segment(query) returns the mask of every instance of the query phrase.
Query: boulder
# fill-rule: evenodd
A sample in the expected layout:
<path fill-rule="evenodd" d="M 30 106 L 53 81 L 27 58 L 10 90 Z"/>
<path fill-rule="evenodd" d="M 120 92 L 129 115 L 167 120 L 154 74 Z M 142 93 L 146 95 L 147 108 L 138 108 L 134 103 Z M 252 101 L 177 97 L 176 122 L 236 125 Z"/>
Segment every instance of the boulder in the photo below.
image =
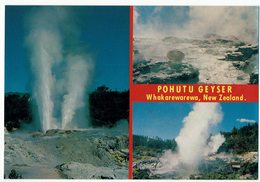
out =
<path fill-rule="evenodd" d="M 181 63 L 185 56 L 186 55 L 182 52 L 178 50 L 172 50 L 167 53 L 167 58 L 172 61 L 176 63 Z"/>

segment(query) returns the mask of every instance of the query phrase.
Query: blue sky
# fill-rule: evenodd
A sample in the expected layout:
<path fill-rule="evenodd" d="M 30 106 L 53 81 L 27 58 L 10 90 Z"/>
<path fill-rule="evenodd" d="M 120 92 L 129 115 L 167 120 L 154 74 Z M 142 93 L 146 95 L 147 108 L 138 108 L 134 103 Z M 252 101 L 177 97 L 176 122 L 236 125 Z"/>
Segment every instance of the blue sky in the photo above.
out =
<path fill-rule="evenodd" d="M 188 6 L 142 6 L 138 6 L 136 7 L 135 7 L 139 14 L 140 15 L 138 21 L 141 21 L 138 23 L 142 23 L 144 24 L 150 22 L 148 21 L 152 21 L 163 24 L 165 29 L 165 25 L 173 26 L 171 25 L 175 24 L 179 24 L 177 25 L 180 26 L 188 22 L 189 20 L 189 13 L 190 7 Z"/>
<path fill-rule="evenodd" d="M 81 32 L 80 42 L 87 46 L 88 53 L 95 59 L 95 69 L 91 87 L 91 91 L 103 84 L 112 89 L 121 90 L 127 90 L 129 86 L 129 7 L 93 7 L 70 7 L 70 9 L 74 14 L 72 21 L 76 22 L 77 25 Z M 31 77 L 28 51 L 25 46 L 25 38 L 28 33 L 26 25 L 26 21 L 33 7 L 29 6 L 6 6 L 5 43 L 5 92 L 15 91 L 22 92 L 30 92 Z"/>
<path fill-rule="evenodd" d="M 133 134 L 135 134 L 153 137 L 158 136 L 164 139 L 171 139 L 175 138 L 178 134 L 183 125 L 182 121 L 185 116 L 192 110 L 192 103 L 134 103 L 133 110 Z M 222 122 L 217 126 L 216 131 L 229 131 L 233 129 L 233 127 L 239 127 L 247 125 L 249 123 L 242 123 L 236 120 L 242 118 L 247 119 L 254 120 L 258 122 L 258 103 L 221 103 L 222 110 L 224 115 Z"/>

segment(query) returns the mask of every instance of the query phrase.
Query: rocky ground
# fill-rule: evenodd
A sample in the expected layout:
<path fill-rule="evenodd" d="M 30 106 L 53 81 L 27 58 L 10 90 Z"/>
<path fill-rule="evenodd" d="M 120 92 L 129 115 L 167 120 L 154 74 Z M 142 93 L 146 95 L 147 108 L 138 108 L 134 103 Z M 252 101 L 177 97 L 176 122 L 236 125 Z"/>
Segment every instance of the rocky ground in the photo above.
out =
<path fill-rule="evenodd" d="M 171 169 L 173 170 L 166 169 L 160 161 L 160 157 L 153 157 L 147 158 L 143 160 L 139 160 L 135 161 L 133 165 L 134 171 L 134 178 L 139 179 L 257 179 L 258 169 L 258 152 L 248 152 L 243 154 L 238 155 L 223 153 L 216 154 L 206 157 L 201 163 L 196 173 L 186 175 L 184 171 L 180 171 L 183 169 Z"/>
<path fill-rule="evenodd" d="M 12 178 L 14 175 L 16 178 L 35 179 L 44 179 L 48 178 L 55 179 L 128 179 L 128 137 L 121 132 L 110 129 L 86 129 L 84 130 L 49 130 L 45 133 L 39 132 L 27 132 L 15 131 L 11 133 L 5 132 L 5 147 L 4 170 L 5 178 Z"/>
<path fill-rule="evenodd" d="M 208 35 L 201 39 L 191 39 L 172 37 L 166 37 L 162 39 L 134 37 L 134 83 L 224 83 L 250 83 L 254 84 L 258 83 L 258 45 L 252 45 L 239 40 L 234 37 L 223 37 L 214 34 Z"/>

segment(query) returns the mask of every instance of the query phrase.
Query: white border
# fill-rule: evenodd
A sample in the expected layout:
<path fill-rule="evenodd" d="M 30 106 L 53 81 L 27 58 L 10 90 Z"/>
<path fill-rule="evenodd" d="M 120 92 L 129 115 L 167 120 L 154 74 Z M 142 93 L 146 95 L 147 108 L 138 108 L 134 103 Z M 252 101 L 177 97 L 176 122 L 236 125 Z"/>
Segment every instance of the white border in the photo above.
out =
<path fill-rule="evenodd" d="M 0 30 L 0 122 L 1 120 L 0 127 L 0 132 L 1 130 L 0 139 L 0 144 L 1 142 L 0 151 L 0 160 L 1 158 L 0 167 L 0 179 L 2 179 L 4 178 L 3 173 L 4 175 L 4 165 L 3 167 L 4 161 L 4 68 L 5 70 L 4 63 L 4 56 L 5 52 L 4 47 L 4 42 L 5 32 L 4 25 L 5 19 L 4 21 L 5 9 L 4 7 L 1 3 L 0 10 L 0 23 L 1 21 Z"/>
<path fill-rule="evenodd" d="M 8 5 L 176 5 L 183 6 L 187 5 L 188 6 L 194 5 L 196 6 L 200 5 L 229 6 L 236 6 L 255 6 L 260 4 L 259 0 L 228 0 L 221 0 L 217 1 L 211 0 L 185 0 L 187 1 L 179 0 L 165 0 L 161 1 L 157 0 L 109 0 L 21 0 L 2 0 L 3 4 Z"/>
<path fill-rule="evenodd" d="M 0 131 L 3 131 L 0 135 L 0 154 L 1 158 L 0 167 L 0 181 L 2 181 L 4 172 L 4 165 L 3 167 L 4 161 L 4 60 L 5 22 L 5 6 L 8 5 L 75 5 L 73 6 L 82 5 L 127 5 L 125 6 L 132 5 L 160 5 L 191 6 L 197 6 L 201 5 L 206 6 L 260 6 L 260 0 L 236 0 L 238 1 L 232 0 L 223 0 L 219 1 L 207 0 L 200 1 L 196 0 L 185 0 L 187 1 L 179 0 L 164 0 L 163 2 L 158 0 L 117 0 L 119 1 L 113 0 L 79 0 L 2 0 L 0 3 L 0 24 L 1 22 L 0 31 L 0 120 L 1 122 L 0 127 Z M 162 182 L 165 181 L 174 181 L 172 180 L 144 180 L 153 182 L 158 181 Z M 36 182 L 47 181 L 45 180 L 21 180 L 24 181 L 38 181 Z M 110 181 L 112 180 L 83 180 L 86 181 Z M 47 180 L 50 181 L 59 181 L 57 182 L 65 181 L 69 181 L 67 180 Z M 128 180 L 115 180 L 118 181 L 130 181 Z M 213 180 L 215 181 L 219 181 L 223 182 L 223 180 Z M 84 181 L 82 180 L 72 180 L 75 181 Z M 14 181 L 12 180 L 4 180 L 7 181 Z M 181 180 L 184 181 L 191 181 L 189 180 Z M 259 145 L 258 143 L 259 147 L 260 141 L 258 139 Z M 260 113 L 259 113 L 258 120 L 260 116 Z M 209 180 L 202 180 L 205 181 L 211 181 Z M 242 180 L 245 181 L 250 181 L 248 180 Z M 132 181 L 137 181 L 136 179 Z"/>

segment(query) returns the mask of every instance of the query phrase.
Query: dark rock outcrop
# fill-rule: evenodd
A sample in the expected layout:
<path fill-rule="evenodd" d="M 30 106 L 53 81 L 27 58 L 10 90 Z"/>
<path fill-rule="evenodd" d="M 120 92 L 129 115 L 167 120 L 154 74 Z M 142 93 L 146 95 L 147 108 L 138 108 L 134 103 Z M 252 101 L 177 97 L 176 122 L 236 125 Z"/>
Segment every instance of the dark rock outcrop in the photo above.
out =
<path fill-rule="evenodd" d="M 250 82 L 249 80 L 250 84 L 258 84 L 258 73 L 251 73 L 250 76 Z"/>
<path fill-rule="evenodd" d="M 179 63 L 174 63 L 170 61 L 166 61 L 168 62 L 158 62 L 154 63 L 148 62 L 140 62 L 135 64 L 134 67 L 134 81 L 135 83 L 148 84 L 157 84 L 161 83 L 165 84 L 176 83 L 197 83 L 199 80 L 199 73 L 198 69 L 189 64 Z"/>
<path fill-rule="evenodd" d="M 234 52 L 228 53 L 225 55 L 225 60 L 232 61 L 244 61 L 250 59 L 254 54 L 258 54 L 258 45 L 253 46 L 249 45 L 245 46 L 242 46 L 240 47 L 236 50 Z"/>

